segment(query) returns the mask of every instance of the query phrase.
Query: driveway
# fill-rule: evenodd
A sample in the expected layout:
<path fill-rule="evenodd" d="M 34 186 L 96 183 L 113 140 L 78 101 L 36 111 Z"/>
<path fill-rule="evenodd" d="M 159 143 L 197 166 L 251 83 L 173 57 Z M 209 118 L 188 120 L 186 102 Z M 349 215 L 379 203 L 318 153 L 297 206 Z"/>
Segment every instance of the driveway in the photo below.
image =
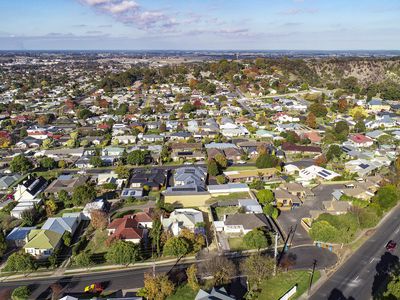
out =
<path fill-rule="evenodd" d="M 294 208 L 289 211 L 283 211 L 278 218 L 278 223 L 282 230 L 287 236 L 292 228 L 295 232 L 292 242 L 293 245 L 303 245 L 312 244 L 313 240 L 309 236 L 305 229 L 301 225 L 301 219 L 306 217 L 310 217 L 310 210 L 320 210 L 323 208 L 322 203 L 324 201 L 328 201 L 332 199 L 332 192 L 336 189 L 344 188 L 344 184 L 321 184 L 313 189 L 315 196 L 312 198 L 305 201 L 302 206 Z"/>

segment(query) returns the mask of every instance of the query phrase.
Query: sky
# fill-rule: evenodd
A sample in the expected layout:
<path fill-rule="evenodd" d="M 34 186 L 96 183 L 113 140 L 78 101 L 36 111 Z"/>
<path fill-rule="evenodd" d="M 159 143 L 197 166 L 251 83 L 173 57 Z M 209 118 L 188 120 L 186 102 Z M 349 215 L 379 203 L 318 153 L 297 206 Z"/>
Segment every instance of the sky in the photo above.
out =
<path fill-rule="evenodd" d="M 394 0 L 154 0 L 0 0 L 0 50 L 146 50 L 150 49 L 165 50 L 308 50 L 400 50 L 400 0 Z"/>

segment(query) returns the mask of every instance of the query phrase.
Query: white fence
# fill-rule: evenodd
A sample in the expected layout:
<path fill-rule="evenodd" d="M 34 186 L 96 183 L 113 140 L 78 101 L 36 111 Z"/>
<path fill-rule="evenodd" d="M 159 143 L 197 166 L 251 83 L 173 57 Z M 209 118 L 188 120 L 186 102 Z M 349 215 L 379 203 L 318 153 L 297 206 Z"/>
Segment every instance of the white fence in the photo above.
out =
<path fill-rule="evenodd" d="M 291 288 L 288 292 L 285 292 L 287 293 L 278 299 L 280 300 L 287 300 L 291 298 L 289 297 L 292 297 L 297 291 L 297 284 Z"/>

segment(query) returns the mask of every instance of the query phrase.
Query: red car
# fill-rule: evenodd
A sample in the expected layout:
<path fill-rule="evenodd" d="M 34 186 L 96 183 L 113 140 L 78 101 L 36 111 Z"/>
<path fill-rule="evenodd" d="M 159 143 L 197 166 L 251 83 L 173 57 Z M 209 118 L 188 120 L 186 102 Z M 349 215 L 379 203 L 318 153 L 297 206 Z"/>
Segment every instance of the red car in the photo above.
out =
<path fill-rule="evenodd" d="M 387 243 L 386 248 L 388 251 L 394 251 L 396 249 L 397 243 L 395 241 L 391 240 Z"/>

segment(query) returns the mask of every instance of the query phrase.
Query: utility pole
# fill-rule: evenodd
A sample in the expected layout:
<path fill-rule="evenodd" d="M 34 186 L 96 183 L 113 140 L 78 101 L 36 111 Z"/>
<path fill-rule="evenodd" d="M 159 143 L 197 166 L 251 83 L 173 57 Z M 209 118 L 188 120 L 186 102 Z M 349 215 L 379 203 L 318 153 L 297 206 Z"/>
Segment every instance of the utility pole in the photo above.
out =
<path fill-rule="evenodd" d="M 315 270 L 317 262 L 316 258 L 315 260 L 314 258 L 312 272 L 310 278 L 309 286 L 308 291 L 308 296 L 310 295 L 312 283 Z"/>
<path fill-rule="evenodd" d="M 275 262 L 274 267 L 273 276 L 276 276 L 277 261 L 278 249 L 277 247 L 278 243 L 278 233 L 276 232 L 275 231 L 274 247 L 274 260 Z"/>

